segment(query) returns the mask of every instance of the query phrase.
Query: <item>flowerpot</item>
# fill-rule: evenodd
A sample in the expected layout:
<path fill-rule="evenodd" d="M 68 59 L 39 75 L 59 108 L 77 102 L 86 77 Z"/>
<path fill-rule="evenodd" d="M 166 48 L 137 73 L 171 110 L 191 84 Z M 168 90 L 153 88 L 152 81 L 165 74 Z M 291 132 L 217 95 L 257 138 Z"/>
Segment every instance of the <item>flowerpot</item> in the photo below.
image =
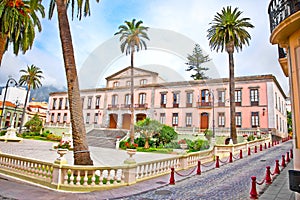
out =
<path fill-rule="evenodd" d="M 68 153 L 68 149 L 64 149 L 61 148 L 57 149 L 57 153 L 61 156 L 55 160 L 55 163 L 60 164 L 67 164 L 67 160 L 65 159 L 64 155 Z"/>
<path fill-rule="evenodd" d="M 129 156 L 129 158 L 127 158 L 124 162 L 124 164 L 136 164 L 136 162 L 134 158 L 133 159 L 133 155 L 137 154 L 136 153 L 136 149 L 126 149 L 126 151 Z"/>
<path fill-rule="evenodd" d="M 187 149 L 188 145 L 186 144 L 180 144 L 180 148 L 183 149 Z"/>

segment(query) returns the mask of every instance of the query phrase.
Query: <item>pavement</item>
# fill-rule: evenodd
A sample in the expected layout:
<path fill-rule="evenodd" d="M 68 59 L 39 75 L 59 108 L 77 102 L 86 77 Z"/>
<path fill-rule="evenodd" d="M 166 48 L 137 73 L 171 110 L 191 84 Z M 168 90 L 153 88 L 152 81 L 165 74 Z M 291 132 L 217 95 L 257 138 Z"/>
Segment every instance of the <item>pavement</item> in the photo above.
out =
<path fill-rule="evenodd" d="M 0 199 L 22 200 L 33 199 L 37 200 L 84 199 L 137 199 L 141 200 L 156 199 L 205 199 L 215 199 L 219 200 L 226 199 L 249 199 L 250 183 L 250 176 L 257 176 L 258 180 L 264 177 L 265 171 L 265 166 L 269 165 L 273 167 L 274 163 L 274 159 L 278 159 L 290 149 L 292 149 L 292 142 L 288 141 L 264 151 L 248 156 L 229 164 L 221 164 L 220 168 L 215 169 L 213 164 L 202 166 L 202 173 L 199 177 L 193 174 L 189 176 L 181 176 L 190 173 L 192 169 L 178 172 L 175 177 L 176 185 L 169 185 L 170 175 L 162 176 L 132 185 L 115 189 L 85 193 L 78 193 L 64 192 L 48 189 L 6 176 L 0 174 Z M 8 153 L 53 162 L 58 156 L 52 149 L 53 143 L 29 140 L 25 140 L 21 143 L 0 143 L 0 150 L 4 153 Z M 289 190 L 288 170 L 293 168 L 293 162 L 290 162 L 275 179 L 271 185 L 258 186 L 259 199 L 270 200 L 290 200 L 295 199 L 295 193 Z M 119 150 L 90 147 L 91 155 L 95 165 L 120 165 L 128 156 L 125 151 Z M 141 162 L 160 158 L 172 157 L 172 154 L 164 154 L 144 153 L 138 152 L 135 156 L 137 162 Z M 72 154 L 70 151 L 67 155 L 67 159 L 70 164 L 73 162 Z"/>

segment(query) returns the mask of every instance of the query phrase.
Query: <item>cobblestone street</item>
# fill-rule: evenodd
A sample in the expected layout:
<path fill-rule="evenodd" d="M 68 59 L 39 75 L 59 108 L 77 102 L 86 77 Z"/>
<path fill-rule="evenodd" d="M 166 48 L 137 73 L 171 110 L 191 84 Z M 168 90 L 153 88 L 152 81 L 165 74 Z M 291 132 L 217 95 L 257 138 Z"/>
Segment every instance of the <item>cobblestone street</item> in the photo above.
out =
<path fill-rule="evenodd" d="M 273 173 L 276 159 L 277 159 L 281 162 L 281 156 L 286 154 L 292 147 L 292 141 L 281 144 L 283 145 L 273 147 L 267 150 L 259 151 L 256 154 L 252 153 L 251 156 L 244 157 L 243 159 L 234 161 L 233 163 L 229 163 L 222 166 L 218 169 L 209 170 L 197 176 L 193 176 L 179 182 L 174 185 L 165 186 L 160 189 L 124 198 L 118 198 L 125 200 L 133 199 L 146 200 L 154 199 L 167 200 L 176 200 L 180 199 L 191 200 L 193 199 L 198 200 L 202 199 L 205 200 L 218 200 L 223 199 L 240 200 L 249 199 L 249 194 L 251 183 L 251 176 L 257 176 L 257 182 L 260 182 L 265 177 L 266 171 L 266 166 L 270 166 Z M 257 187 L 258 192 L 263 189 L 264 185 Z"/>

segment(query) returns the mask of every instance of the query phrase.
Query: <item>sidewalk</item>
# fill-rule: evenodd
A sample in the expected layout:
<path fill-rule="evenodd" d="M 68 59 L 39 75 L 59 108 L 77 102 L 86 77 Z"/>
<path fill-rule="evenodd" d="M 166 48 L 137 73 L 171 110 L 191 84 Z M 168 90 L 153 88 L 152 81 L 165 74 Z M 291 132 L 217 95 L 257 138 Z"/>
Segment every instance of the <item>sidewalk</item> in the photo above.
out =
<path fill-rule="evenodd" d="M 291 162 L 287 164 L 287 165 L 275 179 L 270 186 L 269 185 L 260 197 L 259 195 L 259 200 L 294 200 L 295 198 L 295 192 L 291 191 L 289 188 L 289 177 L 288 171 L 291 169 L 293 169 L 293 160 L 291 160 Z"/>

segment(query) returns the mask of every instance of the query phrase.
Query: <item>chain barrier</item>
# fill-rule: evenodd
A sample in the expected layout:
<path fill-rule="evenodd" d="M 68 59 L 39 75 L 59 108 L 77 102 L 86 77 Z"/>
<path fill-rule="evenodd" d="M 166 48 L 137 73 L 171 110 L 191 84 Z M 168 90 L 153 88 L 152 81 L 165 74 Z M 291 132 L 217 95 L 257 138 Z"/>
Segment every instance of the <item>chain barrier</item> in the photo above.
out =
<path fill-rule="evenodd" d="M 228 162 L 229 158 L 229 157 L 224 161 L 223 162 L 220 158 L 219 161 L 224 164 Z"/>
<path fill-rule="evenodd" d="M 212 162 L 211 164 L 206 165 L 201 163 L 202 166 L 206 167 L 210 167 L 214 165 L 215 163 L 216 162 Z"/>
<path fill-rule="evenodd" d="M 261 185 L 265 182 L 265 177 L 261 182 L 257 182 L 256 180 L 256 184 Z"/>
<path fill-rule="evenodd" d="M 238 158 L 233 155 L 232 157 L 236 160 L 239 160 L 241 158 Z"/>
<path fill-rule="evenodd" d="M 192 169 L 192 171 L 187 174 L 183 175 L 185 174 L 180 174 L 179 172 L 175 171 L 174 170 L 175 174 L 176 174 L 182 177 L 186 177 L 190 175 L 195 171 L 197 167 L 194 167 L 194 169 Z"/>

